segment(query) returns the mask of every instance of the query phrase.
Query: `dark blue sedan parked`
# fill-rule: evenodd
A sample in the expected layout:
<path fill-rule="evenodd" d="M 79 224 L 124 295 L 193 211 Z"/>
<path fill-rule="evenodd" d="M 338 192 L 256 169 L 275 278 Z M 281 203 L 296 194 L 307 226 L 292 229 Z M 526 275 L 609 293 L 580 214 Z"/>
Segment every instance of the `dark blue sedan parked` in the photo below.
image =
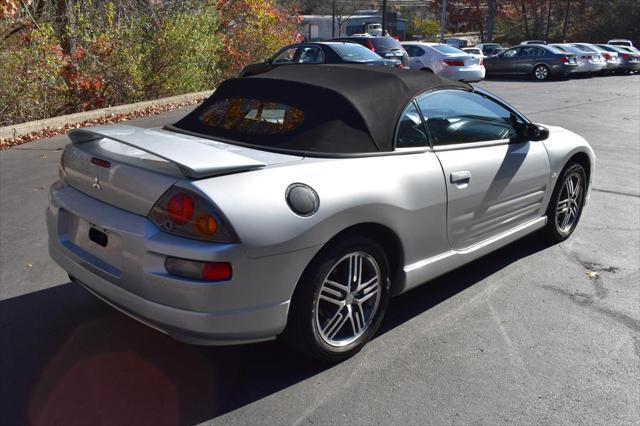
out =
<path fill-rule="evenodd" d="M 532 76 L 538 80 L 545 80 L 551 77 L 566 77 L 571 71 L 577 67 L 576 55 L 571 53 L 564 52 L 552 46 L 546 45 L 521 45 L 509 49 L 498 55 L 485 58 L 484 63 L 486 70 L 487 76 L 500 75 L 525 75 Z"/>

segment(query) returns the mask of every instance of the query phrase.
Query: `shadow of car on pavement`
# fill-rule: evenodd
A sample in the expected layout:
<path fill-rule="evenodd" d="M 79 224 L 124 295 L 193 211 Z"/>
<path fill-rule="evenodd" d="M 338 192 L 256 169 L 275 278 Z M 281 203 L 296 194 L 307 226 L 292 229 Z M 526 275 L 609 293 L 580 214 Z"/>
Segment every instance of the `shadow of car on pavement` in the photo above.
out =
<path fill-rule="evenodd" d="M 0 302 L 0 375 L 2 379 L 0 394 L 6 424 L 147 424 L 193 424 L 208 420 L 268 396 L 329 369 L 331 365 L 320 365 L 291 350 L 281 341 L 231 347 L 199 347 L 180 343 L 119 313 L 101 302 L 77 285 L 68 283 Z M 514 262 L 548 247 L 539 235 L 534 234 L 392 300 L 378 335 L 390 331 Z"/>

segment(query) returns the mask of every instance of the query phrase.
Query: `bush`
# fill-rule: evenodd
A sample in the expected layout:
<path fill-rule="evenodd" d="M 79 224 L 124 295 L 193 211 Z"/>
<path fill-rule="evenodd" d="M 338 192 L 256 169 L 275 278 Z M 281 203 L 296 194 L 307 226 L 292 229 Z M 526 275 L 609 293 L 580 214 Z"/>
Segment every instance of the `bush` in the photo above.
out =
<path fill-rule="evenodd" d="M 20 17 L 20 10 L 13 8 L 0 25 L 0 33 L 15 33 L 9 41 L 0 47 L 0 126 L 97 108 L 214 88 L 224 78 L 231 76 L 248 63 L 263 59 L 285 44 L 292 42 L 297 34 L 297 20 L 291 12 L 278 10 L 272 0 L 194 1 L 161 2 L 166 6 L 152 6 L 153 10 L 118 10 L 112 2 L 77 1 L 69 11 L 70 20 L 62 27 L 53 25 L 60 20 L 44 16 L 36 23 Z"/>

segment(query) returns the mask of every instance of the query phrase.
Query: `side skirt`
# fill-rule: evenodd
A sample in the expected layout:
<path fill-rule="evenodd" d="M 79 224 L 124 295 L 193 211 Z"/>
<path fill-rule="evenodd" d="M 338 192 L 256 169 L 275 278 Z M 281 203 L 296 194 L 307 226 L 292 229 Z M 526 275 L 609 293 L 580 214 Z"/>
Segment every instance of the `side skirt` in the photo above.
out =
<path fill-rule="evenodd" d="M 544 227 L 547 222 L 547 216 L 542 216 L 473 246 L 463 250 L 451 250 L 429 258 L 407 265 L 403 268 L 405 276 L 405 287 L 396 294 L 399 294 L 418 286 L 437 277 L 477 259 L 517 240 Z"/>

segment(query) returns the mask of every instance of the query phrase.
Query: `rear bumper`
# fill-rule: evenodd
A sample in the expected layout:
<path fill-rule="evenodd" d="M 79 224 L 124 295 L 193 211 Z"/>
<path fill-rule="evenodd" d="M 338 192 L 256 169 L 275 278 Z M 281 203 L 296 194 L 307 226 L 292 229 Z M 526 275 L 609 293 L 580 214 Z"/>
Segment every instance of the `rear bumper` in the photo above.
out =
<path fill-rule="evenodd" d="M 551 66 L 551 74 L 554 75 L 558 76 L 559 75 L 566 76 L 571 73 L 578 69 L 578 65 L 577 64 L 561 63 L 560 64 L 556 64 Z"/>
<path fill-rule="evenodd" d="M 618 69 L 621 70 L 636 71 L 640 71 L 640 62 L 623 62 Z"/>
<path fill-rule="evenodd" d="M 486 71 L 484 66 L 457 67 L 444 67 L 439 74 L 442 77 L 460 81 L 471 82 L 479 81 L 485 79 Z"/>
<path fill-rule="evenodd" d="M 603 70 L 605 66 L 605 62 L 583 61 L 585 62 L 579 62 L 577 67 L 570 72 L 575 73 L 599 72 Z"/>
<path fill-rule="evenodd" d="M 615 70 L 619 68 L 620 66 L 620 62 L 616 61 L 606 61 L 606 64 L 603 70 L 608 71 Z"/>
<path fill-rule="evenodd" d="M 54 184 L 51 191 L 51 201 L 47 211 L 50 256 L 70 275 L 96 296 L 128 315 L 179 340 L 195 344 L 238 344 L 272 339 L 283 331 L 286 325 L 290 298 L 304 268 L 318 249 L 312 248 L 260 258 L 248 258 L 240 244 L 213 244 L 177 237 L 161 232 L 145 218 L 108 205 L 85 195 L 71 187 Z M 229 261 L 233 267 L 232 280 L 221 282 L 203 282 L 171 276 L 164 269 L 164 259 L 168 256 L 207 261 Z M 87 221 L 109 232 L 109 237 L 117 241 L 118 258 L 98 245 L 85 244 L 74 235 L 73 224 L 68 218 L 73 216 L 75 222 Z"/>

